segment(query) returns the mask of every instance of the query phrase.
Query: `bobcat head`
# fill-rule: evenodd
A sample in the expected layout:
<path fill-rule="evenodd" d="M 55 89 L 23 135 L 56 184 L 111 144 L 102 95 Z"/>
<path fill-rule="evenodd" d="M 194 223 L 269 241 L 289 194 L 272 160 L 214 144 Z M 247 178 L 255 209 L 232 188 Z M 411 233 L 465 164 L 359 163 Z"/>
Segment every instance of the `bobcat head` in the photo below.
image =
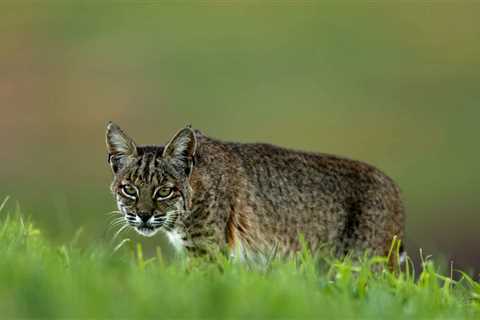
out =
<path fill-rule="evenodd" d="M 192 173 L 197 142 L 194 131 L 188 127 L 180 130 L 166 146 L 139 146 L 115 124 L 110 122 L 107 127 L 106 138 L 108 153 L 108 160 L 114 175 L 111 190 L 115 198 L 125 229 L 128 225 L 143 236 L 152 236 L 159 230 L 172 231 L 179 216 L 186 213 L 190 202 L 191 192 L 189 184 L 189 178 Z"/>

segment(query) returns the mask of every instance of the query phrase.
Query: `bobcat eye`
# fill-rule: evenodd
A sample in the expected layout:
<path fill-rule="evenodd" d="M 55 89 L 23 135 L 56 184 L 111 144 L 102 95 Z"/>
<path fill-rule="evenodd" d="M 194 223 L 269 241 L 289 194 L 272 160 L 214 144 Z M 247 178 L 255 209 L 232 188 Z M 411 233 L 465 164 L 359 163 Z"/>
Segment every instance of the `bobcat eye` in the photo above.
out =
<path fill-rule="evenodd" d="M 169 198 L 173 195 L 173 188 L 169 187 L 161 187 L 157 189 L 154 195 L 154 199 L 155 198 L 159 201 L 168 199 Z"/>
<path fill-rule="evenodd" d="M 130 198 L 131 198 L 135 199 L 137 195 L 137 191 L 136 188 L 131 185 L 127 184 L 122 186 L 121 190 L 124 195 Z"/>

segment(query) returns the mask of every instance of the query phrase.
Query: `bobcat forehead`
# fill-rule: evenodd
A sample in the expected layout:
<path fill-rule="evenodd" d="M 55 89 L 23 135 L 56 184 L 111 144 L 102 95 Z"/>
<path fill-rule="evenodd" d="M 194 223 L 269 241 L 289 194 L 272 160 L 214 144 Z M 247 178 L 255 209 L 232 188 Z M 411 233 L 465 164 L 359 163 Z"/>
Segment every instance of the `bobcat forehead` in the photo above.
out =
<path fill-rule="evenodd" d="M 301 152 L 265 144 L 246 144 L 223 142 L 206 136 L 188 127 L 182 129 L 164 146 L 139 146 L 116 125 L 110 123 L 107 128 L 107 144 L 109 163 L 114 174 L 112 190 L 116 195 L 117 203 L 128 225 L 144 235 L 150 235 L 159 230 L 165 231 L 169 240 L 177 250 L 184 250 L 193 255 L 212 255 L 226 250 L 238 260 L 266 261 L 273 255 L 289 256 L 301 247 L 299 239 L 302 234 L 306 243 L 313 251 L 326 246 L 340 256 L 352 252 L 359 255 L 368 250 L 371 254 L 386 255 L 395 236 L 402 240 L 404 227 L 404 211 L 399 189 L 393 180 L 377 169 L 365 163 L 327 154 Z M 129 182 L 138 187 L 138 195 L 132 200 L 118 192 L 121 184 Z M 152 197 L 156 190 L 162 190 L 163 197 Z"/>

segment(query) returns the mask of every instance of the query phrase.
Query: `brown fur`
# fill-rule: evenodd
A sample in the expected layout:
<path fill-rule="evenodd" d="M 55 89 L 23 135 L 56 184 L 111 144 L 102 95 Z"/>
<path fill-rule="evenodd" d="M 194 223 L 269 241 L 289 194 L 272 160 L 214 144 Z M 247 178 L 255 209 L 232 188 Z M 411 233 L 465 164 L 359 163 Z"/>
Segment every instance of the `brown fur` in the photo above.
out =
<path fill-rule="evenodd" d="M 181 235 L 184 247 L 193 254 L 205 254 L 228 250 L 234 255 L 240 254 L 236 250 L 240 247 L 242 258 L 255 259 L 269 254 L 275 249 L 283 256 L 287 256 L 300 249 L 299 239 L 301 234 L 312 251 L 327 246 L 340 256 L 350 252 L 361 254 L 367 250 L 374 254 L 387 255 L 393 236 L 403 239 L 404 221 L 404 211 L 398 187 L 391 179 L 374 167 L 364 163 L 326 154 L 301 152 L 265 144 L 246 144 L 223 142 L 206 136 L 196 130 L 192 135 L 195 145 L 191 154 L 187 155 L 184 168 L 193 165 L 193 170 L 186 175 L 178 174 L 177 183 L 184 199 L 188 199 L 185 211 L 179 214 L 172 227 Z M 164 146 L 150 147 L 150 152 L 161 153 Z M 123 176 L 128 170 L 124 168 L 124 174 L 120 171 L 117 175 Z"/>

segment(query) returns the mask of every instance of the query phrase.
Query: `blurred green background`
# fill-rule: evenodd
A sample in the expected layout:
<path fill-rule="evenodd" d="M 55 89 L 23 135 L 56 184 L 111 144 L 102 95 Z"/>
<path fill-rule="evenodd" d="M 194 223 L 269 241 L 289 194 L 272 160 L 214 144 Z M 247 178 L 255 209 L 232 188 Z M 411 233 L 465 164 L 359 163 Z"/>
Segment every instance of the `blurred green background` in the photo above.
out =
<path fill-rule="evenodd" d="M 293 148 L 339 154 L 374 164 L 396 179 L 403 190 L 407 208 L 407 244 L 410 254 L 415 255 L 420 246 L 426 253 L 453 259 L 458 267 L 479 268 L 480 184 L 478 128 L 480 92 L 480 2 L 455 1 L 309 2 L 211 1 L 207 2 L 139 1 L 0 1 L 0 197 L 11 195 L 56 242 L 71 239 L 78 228 L 84 228 L 83 243 L 89 244 L 111 238 L 112 232 L 106 230 L 109 218 L 105 213 L 116 208 L 108 189 L 112 176 L 106 162 L 104 131 L 107 120 L 115 120 L 140 143 L 165 143 L 182 126 L 189 123 L 214 137 L 245 142 L 263 141 Z M 149 241 L 162 241 L 161 237 Z"/>

